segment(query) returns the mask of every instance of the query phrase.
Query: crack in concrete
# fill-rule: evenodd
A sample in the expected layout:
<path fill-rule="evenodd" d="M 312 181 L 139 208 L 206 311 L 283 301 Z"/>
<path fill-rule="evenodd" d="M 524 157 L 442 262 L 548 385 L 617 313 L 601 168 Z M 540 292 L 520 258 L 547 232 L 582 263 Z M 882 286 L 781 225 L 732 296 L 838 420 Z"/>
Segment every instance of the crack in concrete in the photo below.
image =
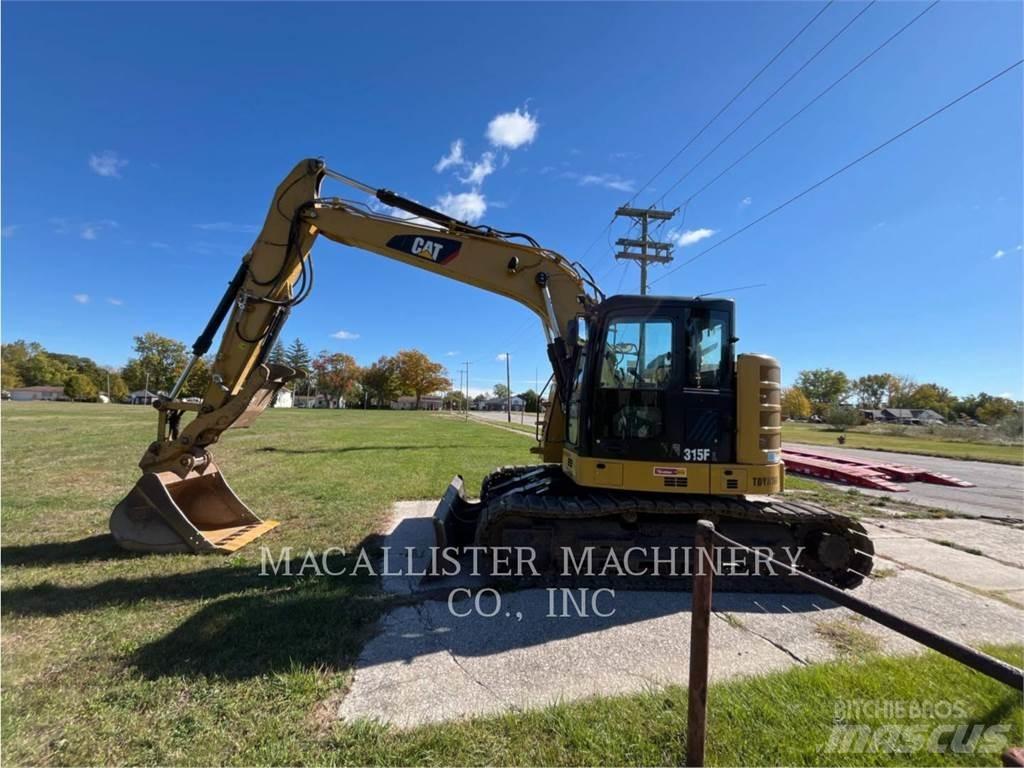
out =
<path fill-rule="evenodd" d="M 757 637 L 771 645 L 777 649 L 788 655 L 799 664 L 807 667 L 810 663 L 780 643 L 752 629 L 742 622 L 732 621 L 724 617 L 723 612 L 716 611 L 712 611 L 713 615 L 731 626 L 734 626 Z"/>

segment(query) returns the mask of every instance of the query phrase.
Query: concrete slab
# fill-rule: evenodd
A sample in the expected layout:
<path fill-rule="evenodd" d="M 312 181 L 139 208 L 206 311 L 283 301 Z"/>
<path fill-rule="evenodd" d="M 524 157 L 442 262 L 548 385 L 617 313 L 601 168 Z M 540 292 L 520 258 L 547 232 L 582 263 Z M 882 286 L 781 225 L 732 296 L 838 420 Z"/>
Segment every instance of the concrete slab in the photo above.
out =
<path fill-rule="evenodd" d="M 1002 564 L 986 557 L 972 554 L 947 546 L 940 545 L 924 539 L 906 537 L 902 538 L 881 538 L 875 541 L 876 555 L 947 580 L 980 590 L 1010 590 L 1024 588 L 1024 570 Z"/>
<path fill-rule="evenodd" d="M 904 518 L 879 523 L 879 537 L 891 538 L 895 535 L 903 534 L 936 542 L 947 541 L 977 550 L 987 557 L 1017 568 L 1024 568 L 1024 528 L 999 523 L 951 518 L 922 520 Z"/>
<path fill-rule="evenodd" d="M 378 634 L 366 645 L 357 662 L 352 687 L 338 709 L 339 719 L 375 719 L 402 727 L 536 707 L 593 696 L 634 693 L 687 682 L 691 596 L 687 593 L 621 591 L 600 596 L 595 607 L 609 616 L 563 614 L 558 592 L 553 603 L 547 590 L 517 591 L 485 596 L 477 613 L 473 602 L 458 594 L 455 599 L 430 599 L 392 611 L 381 621 Z M 1010 582 L 1024 594 L 1020 570 L 885 528 L 876 546 L 938 572 L 938 576 L 881 562 L 883 577 L 868 579 L 855 593 L 922 625 L 969 644 L 1015 640 L 1024 634 L 1024 610 L 970 591 L 941 578 L 1000 586 Z M 760 674 L 837 657 L 836 639 L 821 629 L 845 625 L 876 639 L 883 652 L 906 653 L 922 650 L 919 645 L 814 595 L 715 593 L 713 601 L 711 680 Z M 428 546 L 433 533 L 427 524 L 435 502 L 398 504 L 387 546 Z M 388 588 L 414 596 L 419 588 L 414 577 L 389 577 Z M 986 529 L 963 534 L 984 537 Z M 926 525 L 921 535 L 932 535 Z"/>

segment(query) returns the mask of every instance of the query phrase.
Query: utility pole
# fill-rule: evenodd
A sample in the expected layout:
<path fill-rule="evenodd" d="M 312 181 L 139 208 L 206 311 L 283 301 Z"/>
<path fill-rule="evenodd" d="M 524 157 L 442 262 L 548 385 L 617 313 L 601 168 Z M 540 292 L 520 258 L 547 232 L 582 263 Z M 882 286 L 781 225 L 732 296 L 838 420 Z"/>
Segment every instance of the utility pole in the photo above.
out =
<path fill-rule="evenodd" d="M 510 355 L 506 351 L 505 355 L 506 367 L 506 400 L 507 422 L 511 424 L 511 400 L 510 377 Z"/>
<path fill-rule="evenodd" d="M 641 239 L 619 238 L 616 244 L 624 248 L 614 256 L 618 260 L 631 260 L 639 263 L 641 272 L 640 287 L 640 295 L 647 295 L 647 268 L 649 263 L 669 263 L 674 259 L 671 255 L 673 244 L 649 240 L 649 220 L 667 221 L 672 218 L 676 212 L 645 208 L 636 208 L 625 206 L 617 209 L 614 216 L 628 218 L 641 225 Z"/>
<path fill-rule="evenodd" d="M 465 376 L 465 387 L 466 395 L 465 414 L 465 418 L 468 422 L 469 414 L 469 374 L 470 362 L 466 361 L 464 364 L 466 369 Z"/>
<path fill-rule="evenodd" d="M 458 391 L 461 395 L 463 391 L 463 371 L 460 365 L 459 374 L 460 377 Z"/>

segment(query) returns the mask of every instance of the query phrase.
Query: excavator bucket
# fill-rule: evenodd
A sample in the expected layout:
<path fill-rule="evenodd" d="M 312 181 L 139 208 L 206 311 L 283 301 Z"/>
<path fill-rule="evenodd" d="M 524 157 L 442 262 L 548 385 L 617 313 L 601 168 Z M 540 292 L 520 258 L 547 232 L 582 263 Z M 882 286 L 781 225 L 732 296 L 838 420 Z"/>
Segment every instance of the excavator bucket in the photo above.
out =
<path fill-rule="evenodd" d="M 194 552 L 227 553 L 235 551 L 278 525 L 277 521 L 260 519 L 236 496 L 214 463 L 210 460 L 203 468 L 191 471 L 183 478 L 172 472 L 146 472 L 114 510 L 110 519 L 110 530 L 118 544 L 128 550 L 151 552 Z"/>

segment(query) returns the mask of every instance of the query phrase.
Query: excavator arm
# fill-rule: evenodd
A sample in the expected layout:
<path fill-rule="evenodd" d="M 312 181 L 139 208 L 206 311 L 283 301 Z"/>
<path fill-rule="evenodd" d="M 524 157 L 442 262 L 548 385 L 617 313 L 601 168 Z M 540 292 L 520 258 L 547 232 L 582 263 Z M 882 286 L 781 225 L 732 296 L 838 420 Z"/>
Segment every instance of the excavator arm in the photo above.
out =
<path fill-rule="evenodd" d="M 261 232 L 245 257 L 202 333 L 192 347 L 192 358 L 167 397 L 154 403 L 159 413 L 157 438 L 140 460 L 143 476 L 111 517 L 111 530 L 124 547 L 149 551 L 233 551 L 277 524 L 260 520 L 232 493 L 206 450 L 227 428 L 248 426 L 270 403 L 278 388 L 306 373 L 268 362 L 268 357 L 291 310 L 305 299 L 314 284 L 311 249 L 318 236 L 371 252 L 511 298 L 530 308 L 543 322 L 556 385 L 548 407 L 542 452 L 546 461 L 560 460 L 563 424 L 559 394 L 568 390 L 573 363 L 575 319 L 596 301 L 600 293 L 583 269 L 525 236 L 468 224 L 382 189 L 374 189 L 328 169 L 321 160 L 309 159 L 300 162 L 277 188 Z M 200 404 L 182 401 L 177 397 L 195 362 L 207 353 L 220 326 L 225 327 L 212 367 L 212 381 Z M 358 202 L 320 196 L 324 178 L 338 179 L 377 199 L 374 208 Z M 181 424 L 186 413 L 195 411 L 195 417 L 186 425 Z"/>

